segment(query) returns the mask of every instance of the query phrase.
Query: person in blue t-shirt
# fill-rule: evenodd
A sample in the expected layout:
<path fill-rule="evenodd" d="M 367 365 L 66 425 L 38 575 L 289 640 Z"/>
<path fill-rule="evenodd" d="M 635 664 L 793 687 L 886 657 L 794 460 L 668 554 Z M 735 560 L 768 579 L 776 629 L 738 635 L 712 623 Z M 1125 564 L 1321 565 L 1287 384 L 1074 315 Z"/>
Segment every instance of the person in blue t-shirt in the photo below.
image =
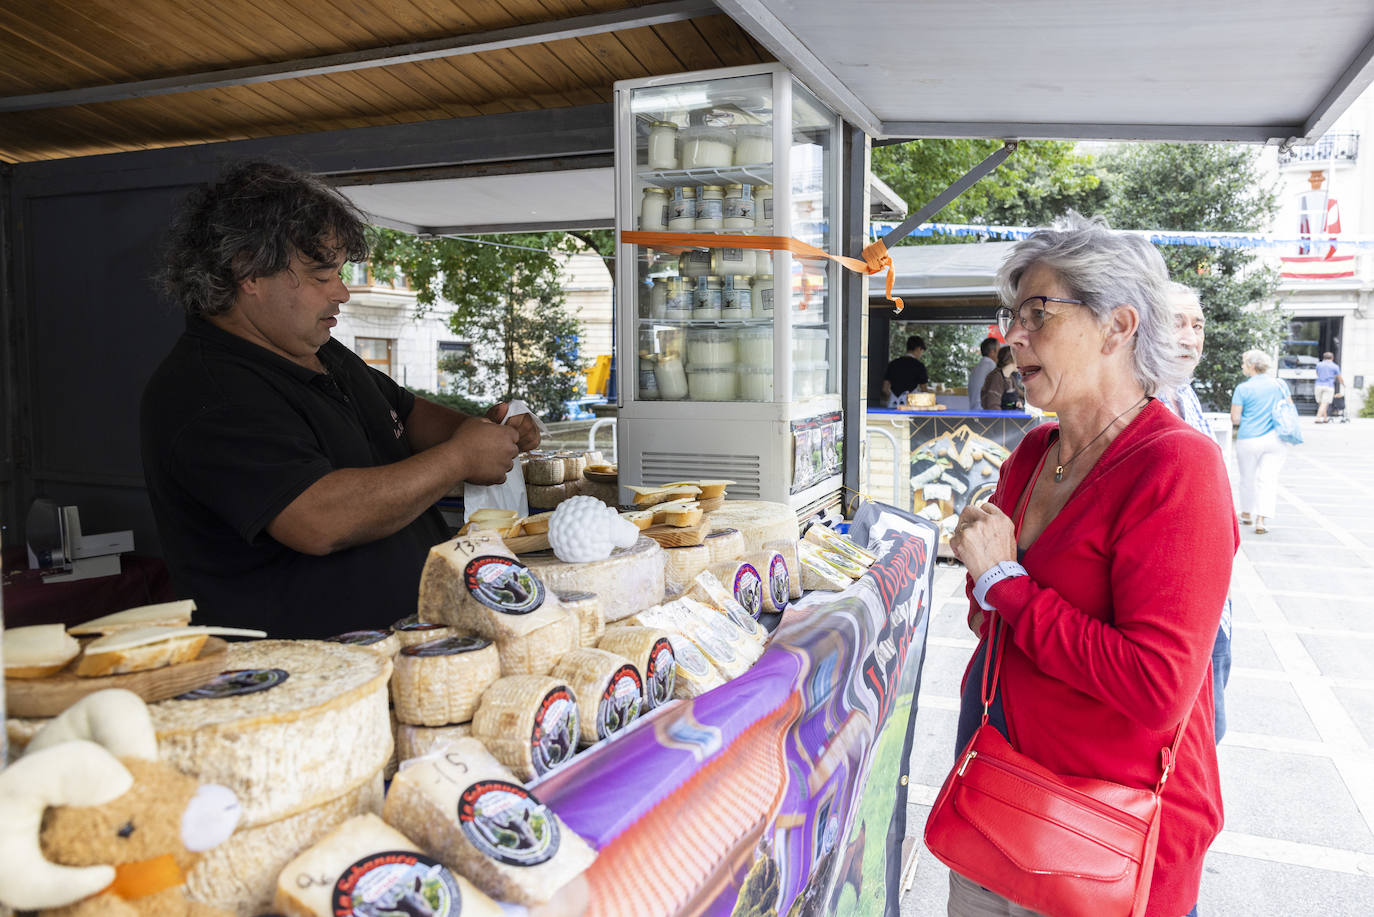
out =
<path fill-rule="evenodd" d="M 1335 394 L 1337 382 L 1343 387 L 1345 383 L 1339 365 L 1334 362 L 1334 353 L 1325 351 L 1321 362 L 1316 365 L 1316 380 L 1314 388 L 1314 393 L 1318 406 L 1316 423 L 1328 423 L 1327 410 Z"/>
<path fill-rule="evenodd" d="M 1273 363 L 1265 351 L 1251 350 L 1243 354 L 1243 372 L 1250 378 L 1236 387 L 1232 397 L 1231 418 L 1233 426 L 1237 426 L 1235 444 L 1239 483 L 1240 522 L 1248 526 L 1253 521 L 1256 535 L 1267 533 L 1266 520 L 1272 520 L 1275 509 L 1279 474 L 1286 459 L 1286 451 L 1278 435 L 1274 411 L 1276 405 L 1292 397 L 1285 382 L 1267 374 Z"/>

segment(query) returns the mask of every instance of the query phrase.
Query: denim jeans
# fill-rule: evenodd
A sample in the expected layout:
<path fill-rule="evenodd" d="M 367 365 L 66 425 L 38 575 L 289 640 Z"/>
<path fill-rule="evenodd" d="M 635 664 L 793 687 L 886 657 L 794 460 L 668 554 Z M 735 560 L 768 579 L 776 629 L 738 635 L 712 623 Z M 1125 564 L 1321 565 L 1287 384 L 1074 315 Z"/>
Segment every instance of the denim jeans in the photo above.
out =
<path fill-rule="evenodd" d="M 1227 723 L 1225 711 L 1224 691 L 1228 681 L 1231 667 L 1231 638 L 1219 627 L 1212 655 L 1215 723 L 1215 733 L 1216 743 L 1220 742 L 1226 730 Z"/>

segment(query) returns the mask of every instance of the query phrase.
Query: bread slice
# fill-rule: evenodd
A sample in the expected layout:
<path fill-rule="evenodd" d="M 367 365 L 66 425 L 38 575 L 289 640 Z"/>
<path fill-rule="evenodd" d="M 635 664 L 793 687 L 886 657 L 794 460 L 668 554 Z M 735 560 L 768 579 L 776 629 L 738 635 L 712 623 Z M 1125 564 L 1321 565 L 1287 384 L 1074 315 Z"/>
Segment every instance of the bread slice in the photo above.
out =
<path fill-rule="evenodd" d="M 104 635 L 149 626 L 188 626 L 196 606 L 194 600 L 181 600 L 170 602 L 141 606 L 96 618 L 68 628 L 68 633 L 79 636 L 90 635 Z"/>
<path fill-rule="evenodd" d="M 41 678 L 56 674 L 80 653 L 80 645 L 74 637 L 70 636 L 61 623 L 21 627 L 4 630 L 0 638 L 0 656 L 3 656 L 5 678 Z"/>
<path fill-rule="evenodd" d="M 151 670 L 192 660 L 198 656 L 207 638 L 210 634 L 252 637 L 266 637 L 263 631 L 225 627 L 163 627 L 155 626 L 128 630 L 100 637 L 86 645 L 75 667 L 75 674 L 84 677 L 95 677 Z"/>

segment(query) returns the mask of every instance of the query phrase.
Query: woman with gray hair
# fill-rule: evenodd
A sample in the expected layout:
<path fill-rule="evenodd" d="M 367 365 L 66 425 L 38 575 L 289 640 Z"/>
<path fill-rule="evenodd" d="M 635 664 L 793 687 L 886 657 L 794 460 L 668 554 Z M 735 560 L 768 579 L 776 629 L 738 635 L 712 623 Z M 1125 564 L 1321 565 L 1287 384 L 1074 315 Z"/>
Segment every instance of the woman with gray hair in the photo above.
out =
<path fill-rule="evenodd" d="M 964 510 L 950 545 L 967 568 L 971 628 L 982 638 L 964 678 L 958 741 L 961 754 L 984 716 L 1017 750 L 1055 773 L 1153 789 L 1160 777 L 1161 752 L 1179 735 L 1176 767 L 1163 787 L 1158 845 L 1146 915 L 1179 917 L 1195 906 L 1206 850 L 1223 823 L 1213 730 L 1211 655 L 1238 541 L 1226 473 L 1216 444 L 1171 413 L 1155 396 L 1172 392 L 1185 380 L 1166 296 L 1167 273 L 1160 254 L 1141 238 L 1111 231 L 1105 222 L 1072 215 L 1020 243 L 999 270 L 999 323 L 1021 372 L 1028 403 L 1056 414 L 1058 422 L 1034 427 L 1004 464 L 992 500 Z M 1023 914 L 1018 904 L 970 880 L 951 870 L 950 915 Z M 985 715 L 980 676 L 993 641 L 993 659 L 1000 655 L 1000 678 Z"/>
<path fill-rule="evenodd" d="M 1292 397 L 1286 383 L 1268 374 L 1273 364 L 1268 353 L 1253 348 L 1242 355 L 1242 369 L 1248 379 L 1236 387 L 1232 396 L 1231 417 L 1233 426 L 1237 426 L 1235 444 L 1239 486 L 1240 522 L 1246 525 L 1254 523 L 1256 535 L 1268 532 L 1266 522 L 1274 517 L 1279 474 L 1286 459 L 1286 451 L 1278 435 L 1275 407 Z"/>

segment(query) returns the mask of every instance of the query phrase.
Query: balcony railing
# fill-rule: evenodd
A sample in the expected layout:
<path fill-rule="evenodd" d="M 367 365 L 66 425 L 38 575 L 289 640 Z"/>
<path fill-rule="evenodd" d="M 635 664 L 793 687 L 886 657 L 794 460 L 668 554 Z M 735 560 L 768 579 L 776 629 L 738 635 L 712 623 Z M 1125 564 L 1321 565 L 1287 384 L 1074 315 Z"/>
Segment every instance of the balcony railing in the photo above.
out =
<path fill-rule="evenodd" d="M 1359 132 L 1355 131 L 1327 133 L 1314 143 L 1309 145 L 1296 145 L 1278 155 L 1278 162 L 1280 166 L 1303 163 L 1309 163 L 1315 166 L 1328 162 L 1354 163 L 1358 157 L 1359 143 Z"/>

